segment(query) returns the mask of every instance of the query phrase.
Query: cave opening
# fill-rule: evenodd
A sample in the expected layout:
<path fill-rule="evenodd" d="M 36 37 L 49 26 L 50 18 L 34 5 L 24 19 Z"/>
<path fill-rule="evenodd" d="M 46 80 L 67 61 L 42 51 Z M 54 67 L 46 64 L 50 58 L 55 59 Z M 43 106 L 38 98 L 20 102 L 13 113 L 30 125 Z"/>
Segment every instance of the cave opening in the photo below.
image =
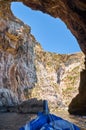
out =
<path fill-rule="evenodd" d="M 86 54 L 85 41 L 85 24 L 81 18 L 80 13 L 79 15 L 75 9 L 74 11 L 74 5 L 73 8 L 70 8 L 70 4 L 72 3 L 63 3 L 63 8 L 62 7 L 62 3 L 58 3 L 61 4 L 59 9 L 57 7 L 58 6 L 52 6 L 53 9 L 55 7 L 54 12 L 52 12 L 51 7 L 50 5 L 49 10 L 49 11 L 45 8 L 44 4 L 40 4 L 42 5 L 41 7 L 45 10 L 42 10 L 54 17 L 58 17 L 60 18 L 66 23 L 65 28 L 69 31 L 66 26 L 67 25 L 68 27 L 74 35 L 78 41 L 80 47 L 84 53 L 85 54 Z M 49 29 L 53 25 L 55 20 L 56 20 L 57 21 L 61 21 L 59 18 L 58 20 L 56 19 L 51 17 L 49 18 L 54 19 L 54 21 L 50 22 L 50 19 L 49 21 L 46 28 L 45 23 L 45 19 L 42 19 L 43 18 L 42 16 L 40 21 L 40 19 L 36 17 L 32 20 L 33 22 L 34 27 L 36 27 L 38 28 L 34 31 L 37 31 L 39 36 L 40 35 L 43 39 L 44 40 L 48 39 L 52 42 L 51 43 L 47 41 L 43 43 L 47 44 L 44 46 L 47 47 L 48 45 L 52 45 L 52 47 L 55 47 L 57 53 L 65 53 L 66 52 L 62 52 L 65 48 L 66 46 L 67 45 L 67 48 L 70 52 L 71 45 L 73 45 L 73 49 L 74 49 L 75 45 L 72 44 L 75 42 L 67 42 L 65 42 L 61 32 L 61 38 L 64 42 L 63 41 L 64 45 L 61 44 L 63 43 L 58 41 L 60 40 L 55 41 L 55 37 L 54 37 L 56 34 L 56 38 L 60 37 L 58 32 L 56 31 L 63 30 L 65 29 L 61 28 L 63 29 L 59 29 L 56 25 L 54 28 L 54 33 L 52 29 L 51 28 L 52 35 L 48 36 L 47 30 L 50 34 L 50 29 L 49 31 L 48 28 L 49 25 Z M 75 103 L 71 103 L 74 105 L 70 105 L 70 113 L 74 113 L 75 114 L 82 113 L 83 115 L 83 112 L 86 113 L 86 108 L 85 104 L 86 100 L 86 95 L 85 91 L 86 87 L 86 66 L 84 70 L 80 73 L 80 85 L 76 85 L 79 86 L 79 93 L 73 101 Z M 1 32 L 2 35 L 1 40 L 3 40 L 4 42 L 1 42 L 2 43 L 9 43 L 4 40 L 3 36 L 6 36 L 7 39 L 9 36 L 9 42 L 10 44 L 8 45 L 11 45 L 11 39 L 12 41 L 18 35 L 16 35 L 13 38 L 12 31 L 11 29 L 11 33 L 7 31 L 10 31 L 11 27 L 12 21 L 9 20 L 13 18 L 17 19 L 13 16 L 12 18 L 10 8 L 10 4 L 8 1 L 8 6 L 5 6 L 7 3 L 2 4 L 1 9 L 0 15 L 1 14 L 1 18 L 3 21 L 2 16 L 4 16 L 4 21 L 5 22 L 1 21 L 1 25 L 3 23 L 2 29 Z M 26 14 L 26 20 L 30 21 L 31 20 L 31 16 L 29 15 L 28 17 L 27 13 L 24 12 L 24 15 L 20 8 L 21 6 L 16 5 L 14 6 L 18 7 L 17 13 L 22 14 L 21 16 L 25 16 Z M 9 53 L 12 48 L 12 50 L 14 53 L 15 51 L 16 45 L 11 47 L 11 49 L 9 50 L 9 46 L 8 46 L 5 48 L 3 46 L 3 44 L 1 45 L 2 49 L 4 49 Z M 61 52 L 58 50 L 60 47 L 58 47 L 58 49 L 55 46 L 55 42 L 58 45 L 62 45 L 63 49 L 61 48 Z M 46 32 L 46 33 L 45 32 L 41 35 L 39 34 L 42 34 L 36 30 L 38 29 L 40 29 L 42 33 L 44 28 Z M 37 41 L 39 41 L 43 47 L 41 40 L 40 42 L 39 40 L 32 31 L 31 33 L 36 37 Z M 36 24 L 35 26 L 34 22 L 35 24 L 37 19 L 39 21 L 37 26 Z M 32 7 L 33 5 L 30 6 L 28 3 L 28 6 L 34 9 L 37 9 L 34 7 Z M 42 28 L 39 26 L 41 22 L 41 19 L 42 21 Z M 76 73 L 72 74 L 71 75 L 75 80 L 74 74 Z M 31 25 L 24 21 L 24 23 L 25 23 L 31 26 L 32 29 L 32 27 Z M 34 13 L 39 13 L 39 11 L 34 11 Z M 58 9 L 60 13 L 60 11 L 61 11 L 61 14 L 58 13 L 57 10 Z M 81 57 L 79 58 L 80 62 L 82 62 Z M 68 38 L 69 36 L 65 33 L 66 35 L 65 40 L 67 36 Z M 77 68 L 76 67 L 77 71 L 74 72 L 78 72 L 79 69 Z M 45 35 L 46 34 L 47 38 L 44 37 L 44 33 Z M 85 59 L 85 66 L 86 64 L 86 57 Z M 46 15 L 46 17 L 49 17 L 49 15 Z M 69 62 L 68 61 L 66 65 L 68 65 Z M 69 52 L 66 51 L 67 55 Z M 52 38 L 53 38 L 53 40 L 49 39 Z M 46 49 L 43 46 L 44 50 Z M 18 4 L 18 3 L 14 3 L 14 4 Z M 34 5 L 35 7 L 35 3 L 33 3 Z M 64 12 L 64 16 L 62 15 Z M 73 61 L 73 62 L 75 61 L 71 60 L 69 61 Z M 71 77 L 69 77 L 70 79 L 71 81 Z M 77 111 L 79 112 L 76 113 L 76 110 Z M 18 48 L 21 50 L 23 49 Z M 70 87 L 69 90 L 67 91 L 70 91 Z M 23 4 L 21 3 L 19 3 L 19 4 Z M 39 7 L 38 10 L 40 9 L 41 10 Z M 2 11 L 4 13 L 1 13 Z M 15 12 L 14 15 L 16 15 Z M 20 16 L 19 19 L 21 19 Z M 50 27 L 49 24 L 49 22 L 50 23 Z M 50 2 L 49 4 L 51 5 Z M 76 8 L 76 3 L 75 6 Z M 7 8 L 2 8 L 5 7 Z M 50 12 L 51 9 L 51 14 Z M 8 11 L 7 13 L 5 12 Z M 68 13 L 71 12 L 70 14 Z M 15 26 L 16 28 L 16 23 Z M 21 24 L 20 25 L 22 28 Z M 17 33 L 13 33 L 14 34 L 15 34 Z M 16 42 L 19 43 L 21 42 Z M 48 51 L 50 50 L 45 50 Z M 51 51 L 54 52 L 55 52 L 55 51 Z M 52 64 L 47 64 L 50 65 Z M 45 69 L 40 69 L 43 70 Z M 73 2 L 72 4 L 74 4 Z M 15 7 L 14 9 L 16 9 Z M 25 10 L 24 8 L 23 10 Z M 44 13 L 43 15 L 45 15 Z M 82 18 L 84 18 L 83 16 Z M 23 19 L 21 20 L 23 21 Z M 17 31 L 19 31 L 18 29 Z M 8 34 L 10 33 L 10 35 Z M 22 37 L 18 37 L 20 38 Z M 20 40 L 22 39 L 18 39 Z M 79 66 L 81 66 L 80 64 Z M 49 75 L 51 75 L 50 73 Z M 79 81 L 78 79 L 77 81 Z M 26 4 L 27 6 L 27 3 Z M 81 8 L 80 9 L 81 11 Z M 83 11 L 82 12 L 83 14 Z M 35 14 L 34 15 L 35 17 Z M 76 16 L 78 17 L 75 17 Z M 26 33 L 27 35 L 27 32 Z M 10 36 L 11 35 L 11 38 Z M 67 44 L 68 43 L 68 46 Z M 69 92 L 68 93 L 69 95 Z M 8 41 L 8 39 L 7 40 Z"/>
<path fill-rule="evenodd" d="M 70 54 L 78 52 L 82 51 L 81 50 L 76 39 L 70 31 L 62 20 L 58 18 L 54 18 L 49 15 L 43 13 L 39 11 L 35 11 L 25 6 L 20 2 L 12 2 L 11 7 L 11 9 L 15 16 L 22 20 L 23 22 L 31 27 L 31 32 L 35 37 L 37 40 L 42 46 L 42 47 L 45 51 L 52 52 L 60 54 Z"/>

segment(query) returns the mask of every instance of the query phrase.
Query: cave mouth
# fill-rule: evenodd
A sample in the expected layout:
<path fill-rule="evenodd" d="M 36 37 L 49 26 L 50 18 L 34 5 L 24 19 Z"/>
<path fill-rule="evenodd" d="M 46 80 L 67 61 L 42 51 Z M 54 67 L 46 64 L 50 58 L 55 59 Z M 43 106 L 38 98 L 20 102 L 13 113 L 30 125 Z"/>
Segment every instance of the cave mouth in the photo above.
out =
<path fill-rule="evenodd" d="M 31 10 L 30 8 L 25 6 L 20 2 L 12 2 L 11 5 L 11 9 L 14 15 L 18 18 L 22 20 L 23 22 L 31 27 L 31 32 L 35 37 L 37 40 L 42 46 L 45 51 L 57 53 L 62 54 L 69 54 L 79 52 L 81 51 L 76 39 L 72 34 L 65 24 L 62 20 L 58 18 L 54 18 L 49 15 L 45 14 L 41 13 L 43 12 Z"/>

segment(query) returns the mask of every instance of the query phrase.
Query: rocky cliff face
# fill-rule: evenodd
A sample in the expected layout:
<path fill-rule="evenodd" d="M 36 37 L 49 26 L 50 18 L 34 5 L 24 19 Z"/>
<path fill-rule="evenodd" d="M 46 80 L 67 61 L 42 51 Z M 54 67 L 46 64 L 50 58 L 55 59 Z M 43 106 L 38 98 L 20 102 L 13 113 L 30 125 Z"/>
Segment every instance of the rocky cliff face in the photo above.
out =
<path fill-rule="evenodd" d="M 43 0 L 45 1 L 41 0 L 35 0 L 29 1 L 31 0 L 25 1 L 27 0 L 21 0 L 25 5 L 30 7 L 35 10 L 41 10 L 41 11 L 50 15 L 56 18 L 58 17 L 62 19 L 74 35 L 78 41 L 79 44 L 82 51 L 86 54 L 86 1 L 84 0 L 80 1 L 82 0 L 70 0 L 72 1 L 68 0 Z"/>
<path fill-rule="evenodd" d="M 78 88 L 79 82 L 79 76 L 78 74 L 81 68 L 83 60 L 83 54 L 69 55 L 58 55 L 44 52 L 40 47 L 40 45 L 36 42 L 34 38 L 30 33 L 30 27 L 29 27 L 19 20 L 14 17 L 10 9 L 10 3 L 12 0 L 5 1 L 1 0 L 0 3 L 0 106 L 14 105 L 30 97 L 35 97 L 39 98 L 41 97 L 43 99 L 47 97 L 49 101 L 53 102 L 57 105 L 58 104 L 65 105 L 70 103 L 69 98 L 68 100 L 69 95 L 72 98 L 69 94 L 72 90 L 72 95 L 75 95 L 76 85 Z M 81 48 L 85 55 L 86 57 L 86 4 L 85 0 L 79 1 L 81 0 L 72 1 L 74 0 L 68 1 L 70 0 L 57 0 L 59 1 L 53 0 L 51 1 L 47 0 L 41 1 L 43 0 L 33 0 L 31 1 L 21 0 L 24 4 L 32 8 L 33 9 L 40 10 L 53 16 L 54 17 L 60 17 L 66 24 L 73 34 L 74 34 L 78 41 Z M 81 74 L 80 79 L 82 80 L 80 83 L 79 96 L 76 97 L 70 106 L 70 112 L 72 113 L 73 108 L 75 108 L 74 114 L 77 110 L 79 112 L 81 106 L 81 111 L 82 111 L 86 112 L 86 107 L 85 103 L 86 101 L 85 94 L 86 86 L 85 82 L 86 72 L 85 70 Z M 68 95 L 66 99 L 65 95 Z M 65 101 L 62 101 L 64 97 Z M 72 86 L 74 86 L 73 90 Z M 86 66 L 86 61 L 85 64 Z M 82 106 L 83 103 L 83 108 Z"/>
<path fill-rule="evenodd" d="M 1 58 L 0 63 L 0 72 L 1 70 L 0 77 L 0 106 L 9 106 L 19 104 L 20 102 L 25 100 L 29 98 L 46 99 L 50 102 L 51 106 L 54 102 L 54 107 L 62 107 L 66 106 L 67 107 L 71 100 L 78 92 L 79 80 L 80 80 L 79 75 L 80 72 L 83 67 L 84 54 L 80 53 L 69 55 L 62 55 L 45 52 L 41 49 L 40 45 L 33 41 L 37 44 L 34 46 L 33 42 L 29 43 L 26 43 L 26 47 L 30 46 L 25 53 L 23 53 L 23 49 L 15 58 L 12 54 L 4 52 L 5 51 L 0 51 Z M 32 44 L 32 49 L 30 53 L 30 50 L 29 50 L 31 46 L 28 44 Z M 22 48 L 24 49 L 25 45 L 23 46 L 22 44 Z M 81 63 L 81 58 L 83 59 Z M 31 58 L 31 59 L 28 58 L 32 57 Z"/>
<path fill-rule="evenodd" d="M 0 7 L 0 46 L 0 106 L 5 105 L 13 105 L 27 98 L 25 97 L 26 93 L 26 90 L 30 88 L 34 87 L 34 83 L 36 82 L 36 73 L 34 60 L 35 56 L 34 52 L 34 48 L 36 44 L 36 42 L 33 37 L 30 33 L 30 27 L 27 27 L 27 25 L 24 25 L 24 23 L 17 19 L 13 16 L 10 10 L 10 4 L 6 5 L 5 4 L 7 3 L 3 3 Z M 5 5 L 5 9 L 4 7 Z M 7 11 L 7 15 L 6 13 Z"/>
<path fill-rule="evenodd" d="M 67 107 L 71 101 L 72 98 L 78 93 L 78 89 L 80 78 L 80 72 L 84 67 L 84 57 L 83 53 L 79 53 L 68 55 L 63 55 L 46 52 L 43 51 L 39 45 L 36 45 L 35 48 L 35 52 L 36 56 L 35 63 L 37 79 L 37 81 L 34 88 L 33 89 L 31 93 L 31 97 L 33 97 L 39 99 L 47 99 L 53 107 Z M 81 60 L 82 57 L 82 62 Z"/>
<path fill-rule="evenodd" d="M 51 105 L 54 103 L 54 106 L 59 107 L 67 106 L 70 102 L 73 97 L 78 93 L 77 89 L 79 85 L 79 73 L 83 67 L 84 54 L 80 53 L 69 55 L 65 55 L 55 54 L 47 52 L 44 52 L 40 44 L 36 42 L 35 38 L 30 34 L 30 28 L 18 19 L 14 17 L 10 11 L 9 12 L 9 17 L 6 17 L 6 15 L 1 16 L 0 25 L 1 25 L 0 32 L 0 84 L 0 106 L 9 106 L 18 104 L 23 101 L 30 98 L 45 99 L 49 101 Z M 7 8 L 7 5 L 6 7 L 7 11 L 9 8 L 9 4 Z M 3 10 L 3 4 L 2 6 L 1 10 L 2 8 Z"/>

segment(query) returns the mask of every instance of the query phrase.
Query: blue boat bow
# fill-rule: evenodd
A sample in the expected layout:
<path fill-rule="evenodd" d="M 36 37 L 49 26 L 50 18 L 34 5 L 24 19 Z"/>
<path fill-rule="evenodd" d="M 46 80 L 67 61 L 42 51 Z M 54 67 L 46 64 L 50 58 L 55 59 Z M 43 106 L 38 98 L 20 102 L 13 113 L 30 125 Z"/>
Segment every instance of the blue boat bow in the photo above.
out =
<path fill-rule="evenodd" d="M 20 130 L 80 130 L 80 128 L 74 124 L 57 116 L 49 113 L 48 102 L 45 100 L 44 99 L 43 112 L 41 113 L 39 112 L 36 119 L 34 119 L 28 123 L 24 126 L 19 129 Z"/>

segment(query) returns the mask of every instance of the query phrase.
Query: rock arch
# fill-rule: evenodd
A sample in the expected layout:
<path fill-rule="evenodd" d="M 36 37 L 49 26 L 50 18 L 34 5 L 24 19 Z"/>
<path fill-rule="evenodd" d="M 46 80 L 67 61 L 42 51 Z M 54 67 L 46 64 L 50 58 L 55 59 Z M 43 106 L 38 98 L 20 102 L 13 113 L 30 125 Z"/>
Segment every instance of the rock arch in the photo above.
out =
<path fill-rule="evenodd" d="M 15 1 L 21 1 L 22 2 L 27 6 L 35 10 L 39 10 L 52 16 L 56 18 L 58 17 L 62 19 L 70 30 L 71 30 L 72 33 L 76 38 L 78 42 L 81 49 L 85 55 L 85 58 L 86 56 L 86 1 L 84 0 L 70 0 L 51 0 L 16 0 Z M 81 71 L 81 79 L 79 89 L 79 93 L 76 98 L 72 101 L 69 107 L 69 112 L 72 113 L 77 114 L 81 113 L 82 114 L 86 114 L 86 80 L 85 82 L 86 77 L 86 57 L 85 59 L 85 71 L 84 69 L 82 73 Z M 10 6 L 10 2 L 14 1 L 12 0 L 5 1 L 1 0 L 0 2 L 0 6 L 3 5 L 2 8 L 2 9 L 0 12 L 0 17 L 4 17 L 5 18 L 6 13 L 5 11 L 8 9 L 8 11 L 10 11 L 9 6 Z M 8 13 L 8 15 L 9 19 L 11 19 L 13 18 L 13 14 L 11 17 L 11 13 Z M 0 30 L 1 31 L 5 31 L 4 28 L 5 27 L 2 27 L 2 30 Z M 5 19 L 7 20 L 8 20 L 8 18 Z M 1 11 L 2 11 L 4 12 L 2 13 Z M 7 27 L 5 28 L 6 30 L 7 28 Z M 6 10 L 5 9 L 6 7 Z"/>

